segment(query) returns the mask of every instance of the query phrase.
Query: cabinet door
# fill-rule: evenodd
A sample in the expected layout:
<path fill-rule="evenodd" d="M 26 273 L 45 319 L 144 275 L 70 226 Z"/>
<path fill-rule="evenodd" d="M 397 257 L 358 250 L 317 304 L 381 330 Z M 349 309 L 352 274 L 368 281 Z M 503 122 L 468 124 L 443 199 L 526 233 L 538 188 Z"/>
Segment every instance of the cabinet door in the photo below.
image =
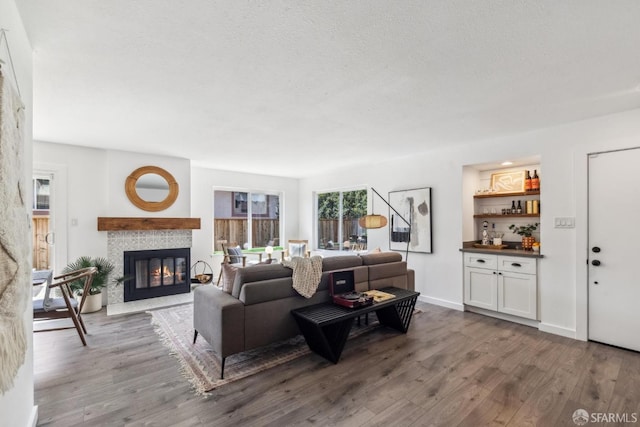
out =
<path fill-rule="evenodd" d="M 510 272 L 499 272 L 497 281 L 498 285 L 498 311 L 517 316 L 537 320 L 537 296 L 536 275 Z"/>
<path fill-rule="evenodd" d="M 465 274 L 464 283 L 465 287 L 464 294 L 464 300 L 465 304 L 474 306 L 490 310 L 497 310 L 497 275 L 495 270 L 490 270 L 481 268 L 469 267 L 464 267 Z"/>

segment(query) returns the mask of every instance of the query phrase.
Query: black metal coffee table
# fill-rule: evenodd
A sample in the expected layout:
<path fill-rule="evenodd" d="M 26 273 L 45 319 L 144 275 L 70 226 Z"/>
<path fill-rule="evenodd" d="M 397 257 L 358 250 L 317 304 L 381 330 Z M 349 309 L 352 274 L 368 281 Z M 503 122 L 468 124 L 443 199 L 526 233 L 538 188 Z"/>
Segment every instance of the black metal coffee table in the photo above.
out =
<path fill-rule="evenodd" d="M 408 330 L 419 292 L 410 291 L 398 288 L 388 287 L 379 290 L 396 296 L 395 298 L 373 304 L 366 307 L 351 309 L 331 303 L 324 303 L 296 309 L 291 311 L 310 349 L 334 363 L 338 362 L 355 318 L 366 314 L 375 311 L 381 325 L 388 326 L 404 333 Z"/>

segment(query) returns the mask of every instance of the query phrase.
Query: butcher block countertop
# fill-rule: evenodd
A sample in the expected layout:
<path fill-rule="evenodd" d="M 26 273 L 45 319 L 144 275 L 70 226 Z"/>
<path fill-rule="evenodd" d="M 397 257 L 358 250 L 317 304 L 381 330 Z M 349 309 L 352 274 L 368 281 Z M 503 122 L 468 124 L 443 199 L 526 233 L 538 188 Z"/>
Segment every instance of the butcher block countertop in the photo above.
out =
<path fill-rule="evenodd" d="M 520 242 L 505 242 L 508 246 L 507 248 L 501 249 L 478 247 L 473 246 L 479 242 L 473 241 L 469 242 L 463 242 L 463 247 L 459 250 L 462 252 L 466 252 L 490 254 L 510 256 L 516 256 L 534 258 L 543 258 L 542 254 L 538 252 L 522 250 L 515 247 L 521 247 Z"/>

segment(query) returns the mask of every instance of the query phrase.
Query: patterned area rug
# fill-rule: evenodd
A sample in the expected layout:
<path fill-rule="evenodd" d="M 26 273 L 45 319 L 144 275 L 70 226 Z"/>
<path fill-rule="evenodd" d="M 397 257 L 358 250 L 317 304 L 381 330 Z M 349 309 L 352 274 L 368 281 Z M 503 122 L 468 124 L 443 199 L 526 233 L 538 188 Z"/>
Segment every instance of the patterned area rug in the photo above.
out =
<path fill-rule="evenodd" d="M 152 323 L 156 332 L 160 337 L 163 343 L 180 362 L 182 374 L 191 382 L 197 394 L 204 394 L 227 383 L 233 382 L 287 362 L 310 353 L 302 335 L 292 339 L 227 357 L 225 365 L 225 378 L 220 380 L 220 364 L 219 359 L 205 340 L 200 336 L 193 345 L 193 304 L 187 304 L 146 312 L 152 315 Z M 350 335 L 350 339 L 373 329 L 379 323 L 375 320 L 375 312 L 369 316 L 369 325 L 357 327 L 355 321 Z"/>

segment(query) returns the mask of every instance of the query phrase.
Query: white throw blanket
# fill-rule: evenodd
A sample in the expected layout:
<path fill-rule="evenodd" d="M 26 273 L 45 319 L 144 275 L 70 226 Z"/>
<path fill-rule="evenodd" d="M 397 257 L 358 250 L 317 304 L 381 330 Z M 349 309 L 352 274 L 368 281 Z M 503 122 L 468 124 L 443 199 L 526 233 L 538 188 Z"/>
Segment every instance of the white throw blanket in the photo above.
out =
<path fill-rule="evenodd" d="M 311 298 L 315 293 L 320 282 L 322 274 L 322 257 L 318 256 L 313 256 L 310 258 L 294 257 L 289 261 L 285 260 L 281 263 L 286 267 L 291 268 L 293 271 L 292 281 L 293 279 L 293 287 L 298 293 L 306 298 Z"/>

